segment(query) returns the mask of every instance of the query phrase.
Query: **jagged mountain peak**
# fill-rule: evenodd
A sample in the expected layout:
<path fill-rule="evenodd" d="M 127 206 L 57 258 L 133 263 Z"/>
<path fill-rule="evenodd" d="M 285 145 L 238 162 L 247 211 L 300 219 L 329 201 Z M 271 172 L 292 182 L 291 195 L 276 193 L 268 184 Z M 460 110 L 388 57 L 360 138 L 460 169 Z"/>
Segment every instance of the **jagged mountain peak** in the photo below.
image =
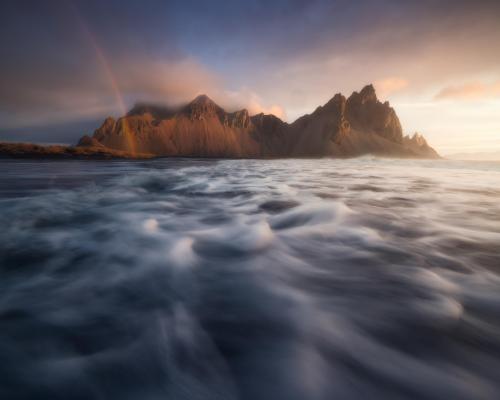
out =
<path fill-rule="evenodd" d="M 345 107 L 346 99 L 341 93 L 337 93 L 321 108 L 325 110 L 331 110 L 329 109 L 334 108 L 336 110 L 340 108 L 343 112 L 343 108 Z"/>
<path fill-rule="evenodd" d="M 219 107 L 216 103 L 205 94 L 200 94 L 192 100 L 189 104 L 190 105 L 203 106 L 214 106 Z"/>
<path fill-rule="evenodd" d="M 376 91 L 373 85 L 374 84 L 369 84 L 365 86 L 362 89 L 359 93 L 355 91 L 351 95 L 348 99 L 350 103 L 357 102 L 362 104 L 369 103 L 373 103 L 378 102 L 378 97 L 377 99 Z"/>
<path fill-rule="evenodd" d="M 420 133 L 416 132 L 412 135 L 409 135 L 405 136 L 405 140 L 406 140 L 410 141 L 419 146 L 423 146 L 427 145 L 427 142 L 424 137 Z"/>
<path fill-rule="evenodd" d="M 360 92 L 354 92 L 348 99 L 338 92 L 325 104 L 319 107 L 311 114 L 306 114 L 289 125 L 272 114 L 266 115 L 262 113 L 250 117 L 246 109 L 227 113 L 206 95 L 200 95 L 177 111 L 167 121 L 160 123 L 157 116 L 166 109 L 140 104 L 133 108 L 128 115 L 117 120 L 108 119 L 94 134 L 93 138 L 103 145 L 113 149 L 142 152 L 160 155 L 228 157 L 293 157 L 318 156 L 351 157 L 365 154 L 388 155 L 406 157 L 422 157 L 439 158 L 438 154 L 429 146 L 421 136 L 403 137 L 401 124 L 393 108 L 377 99 L 374 86 L 370 84 L 365 86 Z M 81 145 L 95 143 L 85 137 Z"/>
<path fill-rule="evenodd" d="M 225 111 L 205 94 L 201 94 L 193 100 L 182 110 L 192 118 L 198 119 L 204 116 L 211 116 L 216 115 L 222 117 L 225 113 Z"/>
<path fill-rule="evenodd" d="M 205 94 L 200 94 L 193 99 L 190 104 L 215 104 L 215 102 L 209 97 Z"/>
<path fill-rule="evenodd" d="M 369 84 L 364 87 L 363 88 L 360 93 L 363 96 L 372 96 L 372 95 L 376 96 L 376 91 L 373 85 L 374 84 Z"/>

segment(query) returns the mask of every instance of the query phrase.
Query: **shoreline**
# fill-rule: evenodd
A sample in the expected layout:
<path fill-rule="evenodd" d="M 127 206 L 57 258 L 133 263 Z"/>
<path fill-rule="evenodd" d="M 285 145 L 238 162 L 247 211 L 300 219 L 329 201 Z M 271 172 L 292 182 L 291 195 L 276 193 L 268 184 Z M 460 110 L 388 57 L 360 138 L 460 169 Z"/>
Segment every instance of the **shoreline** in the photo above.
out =
<path fill-rule="evenodd" d="M 0 142 L 0 159 L 65 160 L 147 160 L 168 158 L 173 159 L 179 159 L 188 158 L 212 160 L 270 160 L 293 159 L 305 160 L 309 159 L 313 160 L 326 158 L 337 159 L 352 159 L 369 156 L 381 158 L 394 159 L 423 160 L 447 160 L 443 157 L 436 158 L 420 157 L 404 157 L 391 154 L 374 154 L 368 153 L 361 155 L 352 157 L 346 156 L 342 157 L 322 156 L 286 157 L 225 157 L 221 156 L 171 155 L 158 155 L 147 153 L 132 153 L 124 151 L 111 149 L 103 146 L 40 145 L 42 144 L 15 142 Z"/>

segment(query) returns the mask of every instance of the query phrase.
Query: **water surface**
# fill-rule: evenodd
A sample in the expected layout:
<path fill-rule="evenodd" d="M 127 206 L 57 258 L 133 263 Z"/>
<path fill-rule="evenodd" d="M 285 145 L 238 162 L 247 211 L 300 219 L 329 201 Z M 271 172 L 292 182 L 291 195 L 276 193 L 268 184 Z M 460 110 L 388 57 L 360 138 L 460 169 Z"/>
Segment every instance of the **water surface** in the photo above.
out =
<path fill-rule="evenodd" d="M 146 161 L 0 161 L 0 399 L 455 399 L 498 399 L 500 387 L 500 163 L 386 160 L 364 158 L 353 160 L 205 160 L 169 159 Z"/>

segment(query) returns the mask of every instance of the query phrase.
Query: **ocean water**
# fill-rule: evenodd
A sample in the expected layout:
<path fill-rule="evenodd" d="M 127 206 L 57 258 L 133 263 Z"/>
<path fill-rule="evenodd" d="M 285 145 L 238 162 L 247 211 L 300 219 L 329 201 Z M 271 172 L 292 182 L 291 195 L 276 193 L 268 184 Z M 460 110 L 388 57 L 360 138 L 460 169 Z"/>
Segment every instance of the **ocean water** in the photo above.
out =
<path fill-rule="evenodd" d="M 148 161 L 0 161 L 0 399 L 262 399 L 500 399 L 500 164 L 447 161 L 416 161 L 363 158 L 352 160 L 211 160 L 167 159 Z"/>

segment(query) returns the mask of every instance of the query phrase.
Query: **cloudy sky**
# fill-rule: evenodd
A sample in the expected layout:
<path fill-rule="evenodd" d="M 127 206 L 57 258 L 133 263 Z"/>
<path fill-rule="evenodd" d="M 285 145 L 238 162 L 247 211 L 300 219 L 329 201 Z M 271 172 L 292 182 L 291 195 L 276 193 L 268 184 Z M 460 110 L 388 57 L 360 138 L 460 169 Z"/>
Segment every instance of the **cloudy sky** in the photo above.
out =
<path fill-rule="evenodd" d="M 271 112 L 290 122 L 302 114 L 310 112 L 339 91 L 347 95 L 373 82 L 380 98 L 391 102 L 399 115 L 406 133 L 421 132 L 442 154 L 500 150 L 500 1 L 422 0 L 369 0 L 365 1 L 329 0 L 256 0 L 238 1 L 150 0 L 138 1 L 116 0 L 2 0 L 0 6 L 0 139 L 45 142 L 73 142 L 84 133 L 92 132 L 106 115 L 119 116 L 138 100 L 178 105 L 203 92 L 228 109 L 247 107 L 251 113 Z"/>

